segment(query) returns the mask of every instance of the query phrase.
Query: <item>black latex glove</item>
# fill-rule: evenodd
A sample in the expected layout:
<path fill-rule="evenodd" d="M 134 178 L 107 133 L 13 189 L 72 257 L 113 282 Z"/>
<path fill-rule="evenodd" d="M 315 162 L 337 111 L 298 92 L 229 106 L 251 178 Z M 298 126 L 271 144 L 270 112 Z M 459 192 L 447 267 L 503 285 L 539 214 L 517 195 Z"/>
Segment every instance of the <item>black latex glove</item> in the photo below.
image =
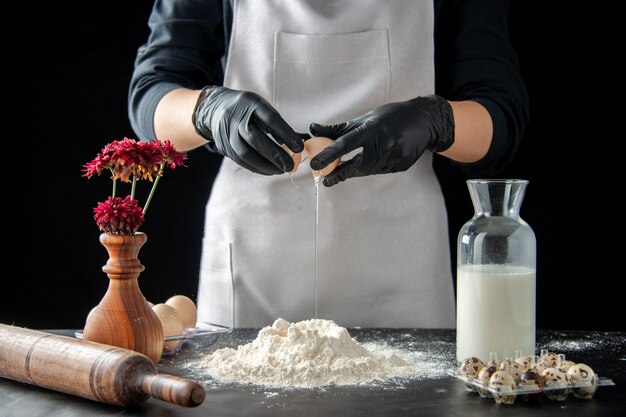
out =
<path fill-rule="evenodd" d="M 203 89 L 194 110 L 192 119 L 197 133 L 214 144 L 217 152 L 231 159 L 238 164 L 255 173 L 266 175 L 281 174 L 293 170 L 294 162 L 290 155 L 278 146 L 267 134 L 271 134 L 276 142 L 284 144 L 293 152 L 300 152 L 304 149 L 301 134 L 295 132 L 272 106 L 260 96 L 251 92 L 234 90 L 219 86 L 210 86 Z"/>
<path fill-rule="evenodd" d="M 364 149 L 352 159 L 341 164 L 330 174 L 324 178 L 323 185 L 332 186 L 349 178 L 371 175 L 407 171 L 421 156 L 425 150 L 440 152 L 449 148 L 454 143 L 454 121 L 451 107 L 446 100 L 438 96 L 419 97 L 405 102 L 390 103 L 377 108 L 351 121 L 333 125 L 311 124 L 310 131 L 315 136 L 326 136 L 336 141 L 311 160 L 310 165 L 313 170 L 320 170 L 334 160 L 358 148 Z"/>

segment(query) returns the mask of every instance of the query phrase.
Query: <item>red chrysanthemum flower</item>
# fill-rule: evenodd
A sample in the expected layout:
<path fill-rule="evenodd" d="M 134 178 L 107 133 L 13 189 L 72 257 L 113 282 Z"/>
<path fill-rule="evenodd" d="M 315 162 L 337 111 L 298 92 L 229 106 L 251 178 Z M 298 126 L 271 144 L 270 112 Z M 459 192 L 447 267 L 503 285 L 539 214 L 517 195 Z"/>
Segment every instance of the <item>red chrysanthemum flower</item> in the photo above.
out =
<path fill-rule="evenodd" d="M 106 145 L 98 155 L 90 162 L 84 165 L 84 169 L 85 173 L 83 176 L 90 178 L 94 175 L 101 175 L 102 170 L 107 169 L 112 169 L 115 162 L 115 155 L 117 151 L 118 145 L 119 142 L 116 141 Z"/>
<path fill-rule="evenodd" d="M 94 209 L 94 218 L 101 231 L 108 233 L 114 234 L 131 235 L 135 233 L 142 224 L 144 220 L 142 208 L 138 205 L 138 201 L 133 199 L 129 195 L 123 199 L 120 197 L 109 198 L 105 201 L 98 204 Z"/>
<path fill-rule="evenodd" d="M 173 169 L 178 166 L 185 166 L 183 161 L 187 158 L 185 153 L 176 151 L 170 141 L 163 141 L 141 142 L 125 137 L 121 140 L 112 142 L 106 145 L 94 159 L 83 166 L 84 176 L 90 178 L 95 175 L 101 175 L 102 171 L 108 169 L 112 172 L 113 188 L 112 196 L 107 201 L 99 203 L 94 210 L 94 219 L 102 232 L 117 234 L 134 234 L 144 221 L 144 217 L 166 165 Z M 138 204 L 134 199 L 137 180 L 143 180 L 154 182 L 143 209 Z M 125 198 L 116 197 L 117 179 L 126 182 L 133 182 L 130 195 Z"/>
<path fill-rule="evenodd" d="M 140 142 L 125 137 L 124 139 L 115 143 L 115 152 L 112 157 L 113 175 L 113 179 L 120 179 L 125 182 L 130 182 L 133 175 L 140 179 L 146 179 L 153 180 L 152 175 L 158 173 L 160 165 L 160 153 L 151 146 L 144 142 Z"/>
<path fill-rule="evenodd" d="M 102 168 L 102 163 L 98 155 L 94 160 L 85 164 L 83 169 L 84 173 L 83 176 L 90 178 L 95 175 L 100 175 Z"/>
<path fill-rule="evenodd" d="M 187 158 L 186 153 L 177 151 L 173 145 L 169 140 L 162 141 L 159 140 L 151 142 L 151 143 L 161 156 L 161 163 L 166 163 L 172 170 L 178 166 L 186 166 L 183 161 Z"/>

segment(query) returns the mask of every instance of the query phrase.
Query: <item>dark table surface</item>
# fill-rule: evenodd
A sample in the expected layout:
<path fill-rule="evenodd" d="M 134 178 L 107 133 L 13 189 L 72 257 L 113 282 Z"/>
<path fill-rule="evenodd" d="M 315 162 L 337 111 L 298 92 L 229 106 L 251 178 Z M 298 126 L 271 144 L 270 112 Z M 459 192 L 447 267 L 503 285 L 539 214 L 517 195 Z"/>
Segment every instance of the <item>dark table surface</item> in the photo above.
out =
<path fill-rule="evenodd" d="M 259 330 L 238 329 L 229 334 L 223 334 L 210 346 L 194 346 L 188 342 L 178 353 L 162 358 L 158 371 L 196 379 L 205 386 L 207 395 L 203 404 L 195 408 L 184 408 L 153 399 L 131 408 L 116 407 L 0 378 L 0 417 L 29 417 L 136 416 L 165 417 L 188 416 L 296 416 L 300 417 L 336 415 L 345 416 L 486 416 L 495 415 L 518 416 L 626 416 L 626 333 L 605 332 L 539 331 L 537 335 L 538 347 L 565 354 L 568 359 L 589 364 L 600 377 L 611 378 L 616 385 L 599 387 L 592 400 L 577 399 L 570 395 L 566 401 L 560 402 L 544 399 L 539 403 L 528 403 L 519 399 L 512 405 L 496 405 L 493 400 L 485 399 L 466 391 L 462 382 L 444 373 L 359 386 L 300 389 L 272 388 L 250 385 L 220 383 L 211 379 L 193 363 L 216 349 L 224 347 L 234 347 L 254 340 Z M 350 333 L 357 341 L 381 343 L 411 353 L 411 357 L 432 363 L 438 370 L 455 368 L 455 335 L 453 330 L 396 329 L 390 330 L 351 329 Z M 71 330 L 50 330 L 54 333 L 72 335 Z"/>

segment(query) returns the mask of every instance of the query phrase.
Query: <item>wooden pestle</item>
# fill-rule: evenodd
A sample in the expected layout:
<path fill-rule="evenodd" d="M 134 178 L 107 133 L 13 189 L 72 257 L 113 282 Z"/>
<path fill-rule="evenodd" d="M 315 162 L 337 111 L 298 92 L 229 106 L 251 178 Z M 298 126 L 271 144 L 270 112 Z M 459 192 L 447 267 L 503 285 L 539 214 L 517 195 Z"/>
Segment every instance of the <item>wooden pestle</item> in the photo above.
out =
<path fill-rule="evenodd" d="M 18 327 L 0 324 L 0 377 L 7 378 L 114 405 L 127 406 L 142 402 L 152 396 L 161 400 L 187 407 L 192 407 L 201 404 L 205 397 L 205 390 L 198 382 L 171 375 L 158 374 L 155 364 L 145 355 L 126 349 Z"/>

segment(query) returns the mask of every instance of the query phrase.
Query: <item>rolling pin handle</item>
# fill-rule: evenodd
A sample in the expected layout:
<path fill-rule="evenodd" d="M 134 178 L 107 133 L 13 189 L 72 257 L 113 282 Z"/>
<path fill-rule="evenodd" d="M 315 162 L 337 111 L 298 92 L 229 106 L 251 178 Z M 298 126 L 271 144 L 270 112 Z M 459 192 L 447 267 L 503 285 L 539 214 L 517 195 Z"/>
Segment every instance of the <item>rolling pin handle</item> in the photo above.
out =
<path fill-rule="evenodd" d="M 143 391 L 158 399 L 185 407 L 195 407 L 201 404 L 205 398 L 205 391 L 203 387 L 195 381 L 171 375 L 159 374 L 150 374 L 144 376 L 142 383 Z"/>

